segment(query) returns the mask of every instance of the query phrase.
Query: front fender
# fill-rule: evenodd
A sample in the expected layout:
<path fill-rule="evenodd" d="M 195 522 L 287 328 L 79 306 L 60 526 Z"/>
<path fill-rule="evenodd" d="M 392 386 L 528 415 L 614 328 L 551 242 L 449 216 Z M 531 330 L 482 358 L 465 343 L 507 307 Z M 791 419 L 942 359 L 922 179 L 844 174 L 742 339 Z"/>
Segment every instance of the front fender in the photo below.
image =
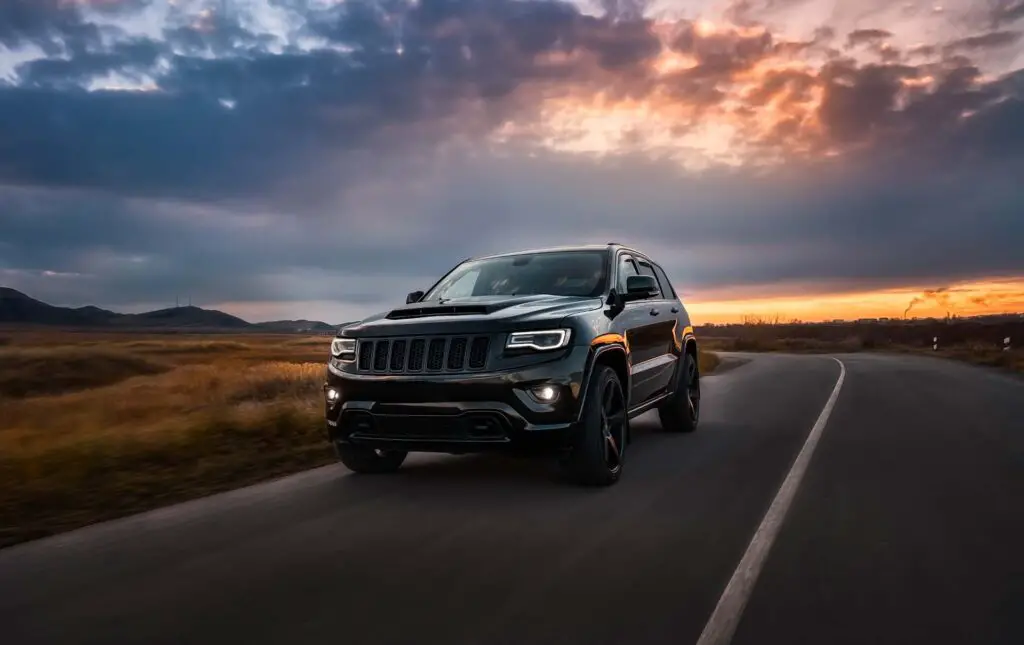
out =
<path fill-rule="evenodd" d="M 629 362 L 628 344 L 624 336 L 617 334 L 605 334 L 595 339 L 591 344 L 591 349 L 584 370 L 575 418 L 577 422 L 581 421 L 589 393 L 589 384 L 594 370 L 599 358 L 610 352 L 619 352 L 626 367 L 620 377 L 626 398 L 631 390 L 631 376 L 628 368 Z"/>

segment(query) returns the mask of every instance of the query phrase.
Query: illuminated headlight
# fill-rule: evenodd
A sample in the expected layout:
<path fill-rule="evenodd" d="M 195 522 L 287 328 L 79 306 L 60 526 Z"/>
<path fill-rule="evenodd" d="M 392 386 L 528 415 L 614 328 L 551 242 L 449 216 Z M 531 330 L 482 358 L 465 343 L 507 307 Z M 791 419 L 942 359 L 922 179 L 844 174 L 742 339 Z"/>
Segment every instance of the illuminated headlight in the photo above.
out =
<path fill-rule="evenodd" d="M 349 338 L 334 338 L 331 343 L 331 355 L 342 361 L 355 361 L 356 340 Z"/>
<path fill-rule="evenodd" d="M 334 403 L 338 401 L 340 394 L 338 390 L 334 388 L 327 388 L 325 391 L 325 396 L 328 403 Z"/>
<path fill-rule="evenodd" d="M 518 332 L 510 334 L 506 343 L 506 349 L 530 349 L 538 351 L 546 351 L 558 349 L 566 346 L 570 338 L 570 329 L 556 329 L 550 330 L 523 332 Z"/>

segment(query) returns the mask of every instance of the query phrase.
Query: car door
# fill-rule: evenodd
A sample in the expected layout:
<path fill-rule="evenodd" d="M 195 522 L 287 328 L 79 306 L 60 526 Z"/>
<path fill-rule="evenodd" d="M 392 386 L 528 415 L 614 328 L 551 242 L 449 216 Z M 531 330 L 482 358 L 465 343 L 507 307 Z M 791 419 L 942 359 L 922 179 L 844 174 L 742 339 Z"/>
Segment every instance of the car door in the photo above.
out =
<path fill-rule="evenodd" d="M 640 274 L 653 277 L 659 285 L 659 295 L 655 298 L 645 300 L 638 303 L 646 305 L 649 318 L 647 329 L 649 348 L 643 364 L 633 366 L 632 379 L 641 381 L 648 398 L 663 394 L 670 385 L 674 374 L 678 358 L 678 345 L 676 341 L 676 315 L 678 311 L 678 304 L 666 292 L 666 287 L 658 276 L 651 261 L 647 258 L 638 255 L 634 257 Z"/>
<path fill-rule="evenodd" d="M 651 315 L 655 300 L 648 299 L 626 303 L 617 315 L 613 327 L 625 337 L 629 353 L 629 360 L 631 376 L 630 399 L 630 406 L 635 407 L 654 395 L 656 383 L 651 381 L 652 373 L 645 368 L 652 365 L 649 361 L 663 352 L 658 334 L 659 321 L 657 319 L 660 314 Z M 641 274 L 639 266 L 631 253 L 619 252 L 616 263 L 616 290 L 621 294 L 626 293 L 626 284 L 628 276 Z"/>
<path fill-rule="evenodd" d="M 691 320 L 686 309 L 663 268 L 656 263 L 651 262 L 664 295 L 670 306 L 669 311 L 674 318 L 673 339 L 674 348 L 677 358 L 676 373 L 669 385 L 670 389 L 676 386 L 684 357 L 686 336 L 693 333 Z"/>

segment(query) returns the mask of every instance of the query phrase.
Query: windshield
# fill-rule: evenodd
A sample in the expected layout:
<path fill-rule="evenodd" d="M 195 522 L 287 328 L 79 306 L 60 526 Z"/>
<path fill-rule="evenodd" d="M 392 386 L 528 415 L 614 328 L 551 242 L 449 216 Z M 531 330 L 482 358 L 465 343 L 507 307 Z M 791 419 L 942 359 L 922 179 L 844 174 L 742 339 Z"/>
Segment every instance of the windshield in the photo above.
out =
<path fill-rule="evenodd" d="M 520 254 L 466 262 L 455 269 L 426 295 L 423 300 L 447 299 L 479 296 L 544 294 L 567 296 L 596 297 L 604 292 L 607 276 L 607 253 L 603 251 L 563 251 Z"/>

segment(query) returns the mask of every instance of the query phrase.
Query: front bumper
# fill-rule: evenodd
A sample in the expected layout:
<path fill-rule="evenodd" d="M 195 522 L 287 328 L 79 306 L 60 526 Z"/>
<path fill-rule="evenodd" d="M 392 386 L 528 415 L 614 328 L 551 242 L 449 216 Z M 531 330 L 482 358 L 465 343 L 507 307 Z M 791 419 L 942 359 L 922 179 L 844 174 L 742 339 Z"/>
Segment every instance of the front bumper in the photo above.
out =
<path fill-rule="evenodd" d="M 590 353 L 589 346 L 572 346 L 551 360 L 508 371 L 449 375 L 362 375 L 329 369 L 325 385 L 325 415 L 328 437 L 333 442 L 413 451 L 460 452 L 560 446 L 577 419 L 583 383 Z M 532 388 L 548 384 L 558 391 L 558 398 L 550 403 L 543 403 L 531 394 Z M 326 395 L 332 389 L 338 394 L 332 402 Z"/>

